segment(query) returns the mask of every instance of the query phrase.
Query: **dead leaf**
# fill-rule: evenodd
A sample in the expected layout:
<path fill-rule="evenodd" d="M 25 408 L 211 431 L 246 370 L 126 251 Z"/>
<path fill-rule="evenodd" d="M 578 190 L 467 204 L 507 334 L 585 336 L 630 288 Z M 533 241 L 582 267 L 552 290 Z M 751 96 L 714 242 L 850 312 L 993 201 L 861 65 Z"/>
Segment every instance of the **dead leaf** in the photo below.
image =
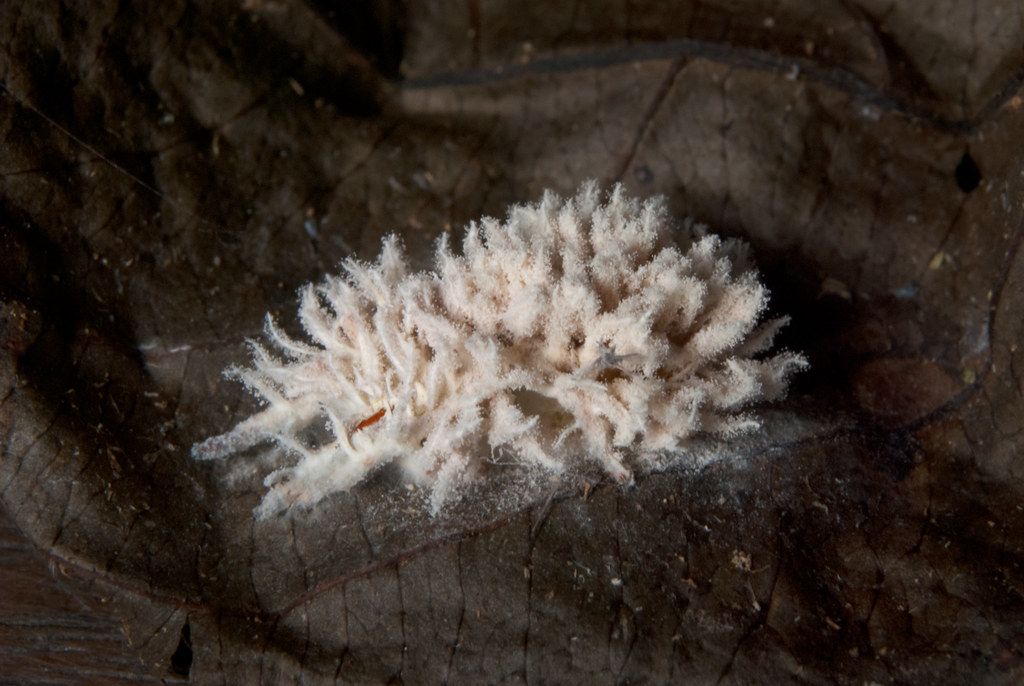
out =
<path fill-rule="evenodd" d="M 298 0 L 244 2 L 61 5 L 37 1 L 0 8 L 0 136 L 0 402 L 2 502 L 21 531 L 50 555 L 82 600 L 118 614 L 145 673 L 187 675 L 194 683 L 525 681 L 581 682 L 800 681 L 1014 682 L 1024 675 L 1024 526 L 1020 456 L 1024 447 L 1024 258 L 1019 251 L 1024 215 L 1021 4 L 996 0 L 936 10 L 927 3 L 840 2 L 828 8 L 800 2 L 572 3 L 368 3 L 345 9 Z M 497 492 L 486 492 L 438 522 L 412 506 L 416 494 L 393 490 L 386 474 L 303 515 L 257 523 L 251 517 L 268 467 L 258 460 L 211 467 L 188 459 L 191 443 L 229 427 L 250 401 L 220 370 L 242 358 L 267 309 L 289 321 L 297 287 L 330 271 L 347 255 L 373 257 L 383 234 L 397 230 L 414 256 L 424 259 L 437 236 L 550 188 L 568 193 L 587 177 L 623 182 L 633 194 L 666 194 L 674 211 L 751 242 L 779 310 L 794 316 L 784 344 L 808 352 L 813 365 L 786 402 L 766 411 L 768 430 L 707 469 L 650 474 L 629 491 L 606 483 L 501 508 Z"/>

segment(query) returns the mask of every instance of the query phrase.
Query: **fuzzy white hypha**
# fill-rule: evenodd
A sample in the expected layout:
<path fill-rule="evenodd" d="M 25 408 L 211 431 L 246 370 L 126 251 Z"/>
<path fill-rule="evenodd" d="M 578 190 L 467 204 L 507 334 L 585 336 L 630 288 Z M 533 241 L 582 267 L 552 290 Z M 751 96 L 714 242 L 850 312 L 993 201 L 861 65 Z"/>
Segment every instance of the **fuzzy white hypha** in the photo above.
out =
<path fill-rule="evenodd" d="M 760 322 L 769 295 L 749 265 L 744 244 L 710 235 L 689 222 L 674 227 L 661 196 L 638 202 L 617 186 L 606 198 L 591 181 L 568 201 L 549 191 L 539 203 L 511 207 L 504 223 L 488 217 L 468 226 L 460 255 L 441 236 L 432 272 L 411 271 L 396 237 L 388 237 L 375 264 L 346 259 L 342 275 L 302 290 L 299 318 L 311 342 L 294 341 L 267 315 L 265 332 L 276 353 L 253 341 L 253 366 L 228 370 L 266 403 L 264 408 L 227 433 L 196 444 L 192 455 L 202 459 L 220 458 L 267 441 L 275 441 L 290 463 L 267 476 L 269 491 L 256 513 L 262 517 L 297 504 L 312 505 L 331 493 L 348 490 L 384 464 L 398 463 L 411 480 L 429 488 L 433 512 L 497 456 L 552 473 L 592 460 L 617 482 L 632 481 L 632 470 L 661 464 L 666 454 L 683 451 L 696 435 L 733 436 L 759 428 L 758 418 L 743 412 L 752 403 L 781 397 L 792 372 L 806 366 L 805 357 L 791 352 L 765 354 L 786 318 Z"/>

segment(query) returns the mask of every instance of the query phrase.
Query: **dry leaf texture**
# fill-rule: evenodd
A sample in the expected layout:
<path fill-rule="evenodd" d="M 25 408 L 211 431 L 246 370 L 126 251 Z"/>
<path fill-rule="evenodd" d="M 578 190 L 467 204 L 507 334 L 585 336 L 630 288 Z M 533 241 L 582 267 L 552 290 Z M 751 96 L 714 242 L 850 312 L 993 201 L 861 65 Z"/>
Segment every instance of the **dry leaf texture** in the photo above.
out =
<path fill-rule="evenodd" d="M 1024 5 L 1017 0 L 933 1 L 680 0 L 466 1 L 177 0 L 155 3 L 0 2 L 0 500 L 8 517 L 0 599 L 0 678 L 24 684 L 190 681 L 197 684 L 360 683 L 1021 683 L 1024 679 L 1024 250 Z M 502 479 L 478 480 L 492 489 L 432 516 L 402 487 L 395 464 L 293 516 L 254 520 L 267 473 L 287 459 L 274 442 L 251 449 L 252 457 L 200 463 L 188 449 L 261 409 L 222 369 L 243 361 L 269 310 L 283 329 L 302 339 L 294 294 L 351 257 L 373 260 L 388 233 L 399 235 L 409 265 L 429 269 L 438 237 L 553 189 L 566 196 L 586 177 L 640 198 L 664 194 L 669 210 L 749 243 L 773 300 L 764 317 L 793 316 L 776 345 L 805 353 L 813 366 L 793 379 L 787 397 L 757 409 L 763 430 L 723 442 L 724 459 L 700 469 L 635 472 L 636 488 L 619 488 L 596 464 L 577 490 L 535 491 L 506 504 Z"/>

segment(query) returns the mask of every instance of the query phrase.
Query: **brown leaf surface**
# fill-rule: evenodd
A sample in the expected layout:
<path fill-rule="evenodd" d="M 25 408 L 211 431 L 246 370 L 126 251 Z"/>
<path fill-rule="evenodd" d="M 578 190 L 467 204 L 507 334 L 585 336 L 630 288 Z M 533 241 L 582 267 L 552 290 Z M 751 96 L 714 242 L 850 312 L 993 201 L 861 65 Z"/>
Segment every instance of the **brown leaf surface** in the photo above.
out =
<path fill-rule="evenodd" d="M 64 588 L 120 619 L 130 643 L 122 677 L 188 676 L 194 683 L 466 682 L 1013 682 L 1024 677 L 1024 370 L 1024 256 L 1019 251 L 1024 213 L 1023 9 L 1011 0 L 884 4 L 872 0 L 648 2 L 367 2 L 339 8 L 313 0 L 247 0 L 242 3 L 9 3 L 0 6 L 0 136 L 0 405 L 2 502 L 19 531 L 47 552 Z M 794 315 L 784 344 L 809 352 L 813 365 L 786 402 L 766 411 L 767 430 L 710 467 L 648 475 L 629 491 L 602 482 L 540 493 L 527 502 L 505 500 L 496 484 L 437 521 L 392 487 L 388 473 L 305 514 L 259 523 L 251 517 L 268 466 L 259 460 L 200 465 L 187 457 L 192 442 L 230 426 L 252 402 L 219 371 L 242 358 L 267 309 L 289 319 L 297 287 L 330 271 L 348 254 L 372 258 L 382 235 L 396 230 L 420 260 L 438 235 L 550 188 L 569 193 L 588 176 L 669 197 L 672 210 L 751 241 L 779 311 Z M 93 679 L 65 663 L 17 675 L 29 681 Z M 0 654 L 17 656 L 17 629 L 15 620 L 0 625 Z M 113 645 L 84 647 L 87 654 L 122 655 Z"/>

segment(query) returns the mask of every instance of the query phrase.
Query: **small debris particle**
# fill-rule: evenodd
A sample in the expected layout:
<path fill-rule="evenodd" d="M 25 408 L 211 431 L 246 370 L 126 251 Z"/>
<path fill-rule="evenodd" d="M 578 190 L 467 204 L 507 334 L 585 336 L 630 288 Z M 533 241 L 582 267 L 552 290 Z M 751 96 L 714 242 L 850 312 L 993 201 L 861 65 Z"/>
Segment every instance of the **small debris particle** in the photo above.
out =
<path fill-rule="evenodd" d="M 519 56 L 517 61 L 521 64 L 528 64 L 532 59 L 535 49 L 533 44 L 527 41 L 521 44 Z"/>
<path fill-rule="evenodd" d="M 825 296 L 832 295 L 848 301 L 852 301 L 852 295 L 846 284 L 839 280 L 833 277 L 826 277 L 821 284 L 818 297 L 820 298 Z"/>
<path fill-rule="evenodd" d="M 421 190 L 428 190 L 433 186 L 434 178 L 432 174 L 428 171 L 417 171 L 412 175 L 412 179 L 415 186 Z"/>
<path fill-rule="evenodd" d="M 946 263 L 952 263 L 952 258 L 945 251 L 939 250 L 935 254 L 930 261 L 928 266 L 930 270 L 938 270 Z"/>
<path fill-rule="evenodd" d="M 738 550 L 734 550 L 731 558 L 731 562 L 735 568 L 741 571 L 748 572 L 751 570 L 752 562 L 750 555 L 746 552 Z"/>
<path fill-rule="evenodd" d="M 880 108 L 867 104 L 866 104 L 861 107 L 860 112 L 861 117 L 869 121 L 880 121 L 882 112 L 881 112 Z"/>

